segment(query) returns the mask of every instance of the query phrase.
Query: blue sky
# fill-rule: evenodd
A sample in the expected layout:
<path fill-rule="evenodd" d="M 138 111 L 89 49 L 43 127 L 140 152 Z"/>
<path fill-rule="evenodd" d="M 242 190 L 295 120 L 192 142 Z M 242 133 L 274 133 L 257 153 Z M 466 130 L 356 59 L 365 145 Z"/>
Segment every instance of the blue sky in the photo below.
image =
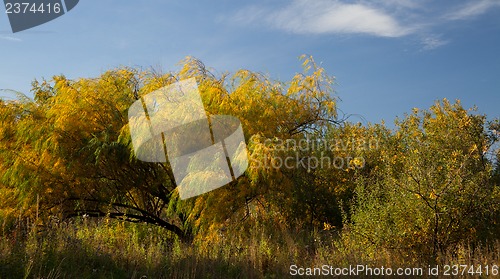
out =
<path fill-rule="evenodd" d="M 244 68 L 264 73 L 275 79 L 288 80 L 302 68 L 298 58 L 302 53 L 312 55 L 337 81 L 337 96 L 342 99 L 338 107 L 346 113 L 363 115 L 369 122 L 379 122 L 383 119 L 389 123 L 414 107 L 427 108 L 437 99 L 461 99 L 466 108 L 475 105 L 490 118 L 500 117 L 500 0 L 445 1 L 441 0 L 362 0 L 355 1 L 337 0 L 264 0 L 241 2 L 225 0 L 201 1 L 197 2 L 156 0 L 140 1 L 108 0 L 91 1 L 81 0 L 78 6 L 62 17 L 32 29 L 12 34 L 4 8 L 0 8 L 0 89 L 11 89 L 28 93 L 32 79 L 50 78 L 54 75 L 63 74 L 70 78 L 94 77 L 109 69 L 123 66 L 160 68 L 166 71 L 178 69 L 177 63 L 186 56 L 194 56 L 219 73 Z"/>

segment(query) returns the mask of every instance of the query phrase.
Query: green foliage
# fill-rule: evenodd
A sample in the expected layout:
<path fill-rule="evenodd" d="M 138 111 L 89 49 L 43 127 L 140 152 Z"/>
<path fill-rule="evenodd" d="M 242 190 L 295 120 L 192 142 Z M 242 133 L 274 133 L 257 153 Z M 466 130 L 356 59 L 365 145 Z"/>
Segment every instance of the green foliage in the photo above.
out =
<path fill-rule="evenodd" d="M 500 234 L 500 183 L 499 120 L 486 123 L 486 117 L 445 100 L 438 102 L 428 110 L 416 110 L 396 122 L 396 129 L 390 130 L 382 124 L 355 124 L 338 118 L 333 79 L 309 57 L 303 56 L 304 73 L 297 74 L 288 82 L 275 81 L 264 75 L 245 70 L 219 76 L 213 74 L 198 60 L 189 57 L 182 61 L 180 71 L 164 74 L 127 68 L 108 71 L 98 77 L 70 80 L 63 76 L 56 76 L 50 81 L 33 81 L 34 100 L 24 97 L 17 101 L 0 101 L 0 222 L 3 235 L 39 228 L 49 228 L 54 220 L 67 224 L 69 218 L 97 217 L 152 225 L 167 230 L 160 233 L 169 241 L 154 240 L 171 247 L 174 254 L 184 247 L 177 239 L 193 242 L 197 250 L 174 264 L 189 265 L 192 258 L 198 264 L 197 252 L 208 256 L 220 247 L 225 261 L 215 263 L 220 269 L 227 267 L 242 246 L 258 271 L 273 267 L 272 255 L 281 251 L 283 257 L 287 253 L 298 259 L 306 257 L 328 259 L 328 250 L 344 253 L 348 259 L 332 259 L 342 264 L 357 259 L 370 260 L 377 256 L 376 251 L 386 251 L 400 262 L 423 260 L 439 261 L 438 256 L 468 245 L 475 247 L 496 243 Z M 191 77 L 197 80 L 204 105 L 210 115 L 220 114 L 237 116 L 243 125 L 250 163 L 246 173 L 225 187 L 185 201 L 180 200 L 170 166 L 166 163 L 148 163 L 137 160 L 133 151 L 128 123 L 127 108 L 142 96 L 167 85 Z M 107 235 L 120 232 L 122 224 L 102 234 Z M 144 237 L 147 233 L 134 231 L 134 237 Z M 108 274 L 121 274 L 119 266 Z M 52 247 L 51 252 L 70 248 Z M 114 241 L 108 248 L 124 244 Z M 87 251 L 88 247 L 80 246 L 78 251 Z M 38 253 L 26 250 L 31 257 Z M 25 262 L 25 271 L 32 267 Z"/>
<path fill-rule="evenodd" d="M 389 139 L 381 144 L 382 148 L 379 159 L 382 164 L 381 175 L 358 181 L 356 188 L 357 198 L 353 216 L 353 230 L 363 236 L 367 245 L 372 245 L 414 252 L 416 256 L 429 256 L 434 259 L 438 253 L 465 241 L 475 242 L 488 231 L 495 234 L 494 219 L 498 219 L 498 215 L 494 215 L 500 201 L 495 193 L 498 189 L 490 181 L 492 170 L 491 164 L 484 156 L 493 143 L 488 137 L 485 127 L 485 117 L 470 113 L 461 107 L 460 103 L 451 104 L 445 100 L 436 104 L 428 111 L 419 111 L 415 109 L 413 113 L 397 123 L 398 128 Z"/>

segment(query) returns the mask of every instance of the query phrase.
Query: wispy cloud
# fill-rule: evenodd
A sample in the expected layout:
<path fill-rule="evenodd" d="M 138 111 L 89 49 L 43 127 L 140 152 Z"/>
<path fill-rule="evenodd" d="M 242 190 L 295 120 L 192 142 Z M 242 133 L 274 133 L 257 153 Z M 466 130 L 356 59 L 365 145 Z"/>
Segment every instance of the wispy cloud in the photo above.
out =
<path fill-rule="evenodd" d="M 404 27 L 393 17 L 381 10 L 377 9 L 361 4 L 347 4 L 337 1 L 318 0 L 316 1 L 296 0 L 282 11 L 272 12 L 267 19 L 277 27 L 295 33 L 313 33 L 317 34 L 334 33 L 358 33 L 367 34 L 384 37 L 399 37 L 408 34 L 410 30 Z"/>
<path fill-rule="evenodd" d="M 451 41 L 443 39 L 442 38 L 440 35 L 429 35 L 431 36 L 424 37 L 421 42 L 422 44 L 422 50 L 432 50 L 443 46 L 446 45 Z"/>
<path fill-rule="evenodd" d="M 270 12 L 268 8 L 254 5 L 255 6 L 247 6 L 242 9 L 238 11 L 230 18 L 231 20 L 239 23 L 248 24 L 260 22 L 264 20 L 268 17 Z M 218 20 L 224 20 L 225 16 L 220 16 L 222 17 L 218 17 Z"/>
<path fill-rule="evenodd" d="M 394 9 L 419 8 L 426 1 L 422 0 L 363 0 L 361 3 L 368 5 L 382 6 Z"/>
<path fill-rule="evenodd" d="M 351 33 L 366 34 L 383 37 L 399 37 L 411 33 L 412 29 L 401 25 L 394 17 L 384 11 L 362 3 L 354 4 L 349 4 L 334 0 L 318 0 L 314 1 L 300 0 L 293 0 L 289 5 L 279 10 L 273 10 L 263 7 L 251 6 L 237 12 L 232 19 L 243 23 L 253 23 L 264 22 L 271 25 L 272 27 L 293 33 L 306 34 L 344 34 Z"/>
<path fill-rule="evenodd" d="M 477 0 L 468 3 L 456 9 L 445 15 L 445 19 L 452 20 L 462 20 L 472 18 L 480 15 L 485 13 L 491 9 L 496 7 L 500 7 L 500 1 L 496 0 Z"/>
<path fill-rule="evenodd" d="M 459 20 L 473 18 L 496 8 L 500 8 L 500 0 L 463 0 L 444 4 L 436 0 L 359 0 L 355 1 L 341 0 L 292 0 L 275 8 L 268 1 L 263 1 L 261 5 L 252 5 L 239 10 L 231 17 L 231 21 L 246 25 L 251 24 L 264 25 L 291 33 L 302 34 L 361 34 L 378 37 L 402 37 L 410 35 L 420 37 L 421 50 L 431 50 L 448 45 L 451 41 L 445 38 L 445 35 L 428 35 L 438 32 L 440 26 Z"/>
<path fill-rule="evenodd" d="M 6 36 L 0 35 L 0 39 L 10 41 L 17 42 L 21 42 L 22 40 L 18 38 L 9 36 Z"/>

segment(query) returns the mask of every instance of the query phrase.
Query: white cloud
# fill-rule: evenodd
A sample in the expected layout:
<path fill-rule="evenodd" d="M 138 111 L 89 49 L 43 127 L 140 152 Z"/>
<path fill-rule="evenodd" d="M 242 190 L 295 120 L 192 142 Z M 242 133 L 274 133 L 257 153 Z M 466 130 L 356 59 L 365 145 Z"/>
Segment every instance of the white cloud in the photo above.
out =
<path fill-rule="evenodd" d="M 269 13 L 265 8 L 257 6 L 247 6 L 247 7 L 235 13 L 235 15 L 231 17 L 232 20 L 239 23 L 249 24 L 250 23 L 262 21 L 263 19 L 267 17 L 268 13 Z M 218 20 L 222 19 L 224 18 L 218 18 L 220 19 Z"/>
<path fill-rule="evenodd" d="M 455 10 L 445 15 L 445 19 L 452 20 L 462 20 L 478 16 L 485 13 L 492 8 L 496 7 L 500 7 L 500 0 L 474 0 Z"/>
<path fill-rule="evenodd" d="M 237 11 L 230 19 L 234 23 L 263 25 L 280 30 L 298 34 L 362 34 L 379 37 L 401 37 L 412 35 L 420 38 L 421 50 L 432 50 L 448 44 L 452 41 L 442 38 L 446 35 L 427 35 L 437 33 L 441 25 L 454 24 L 454 20 L 468 19 L 485 13 L 495 8 L 500 8 L 500 0 L 463 0 L 444 4 L 436 0 L 320 0 L 295 0 L 279 2 L 282 6 L 273 4 L 268 1 L 262 0 L 261 5 L 251 5 Z"/>
<path fill-rule="evenodd" d="M 430 35 L 432 36 L 428 36 L 422 39 L 421 44 L 422 42 L 422 50 L 432 50 L 443 46 L 449 43 L 449 41 L 447 40 L 442 39 L 441 36 L 435 35 Z"/>
<path fill-rule="evenodd" d="M 382 5 L 392 9 L 409 8 L 418 8 L 423 4 L 424 0 L 366 0 L 362 1 L 368 5 Z"/>
<path fill-rule="evenodd" d="M 406 35 L 412 32 L 412 29 L 403 26 L 393 17 L 388 13 L 383 10 L 364 3 L 352 4 L 344 3 L 338 0 L 316 0 L 312 1 L 304 0 L 294 0 L 286 6 L 282 8 L 273 10 L 269 7 L 259 6 L 249 6 L 236 12 L 231 18 L 232 21 L 245 24 L 258 23 L 268 23 L 271 27 L 294 33 L 307 34 L 346 34 L 351 33 L 366 34 L 383 37 L 398 37 Z M 412 0 L 405 0 L 405 5 L 409 5 Z M 386 1 L 395 1 L 393 0 L 383 0 Z"/>
<path fill-rule="evenodd" d="M 17 42 L 21 42 L 22 40 L 18 38 L 9 36 L 4 36 L 0 35 L 0 39 L 11 41 Z"/>
<path fill-rule="evenodd" d="M 295 33 L 311 33 L 315 34 L 336 33 L 358 33 L 367 34 L 384 37 L 398 37 L 406 35 L 412 31 L 400 25 L 397 20 L 381 10 L 377 9 L 361 4 L 346 4 L 338 1 L 318 0 L 314 1 L 298 0 L 294 0 L 291 5 L 287 6 L 284 10 L 273 12 L 268 16 L 268 21 L 272 23 L 275 27 Z"/>

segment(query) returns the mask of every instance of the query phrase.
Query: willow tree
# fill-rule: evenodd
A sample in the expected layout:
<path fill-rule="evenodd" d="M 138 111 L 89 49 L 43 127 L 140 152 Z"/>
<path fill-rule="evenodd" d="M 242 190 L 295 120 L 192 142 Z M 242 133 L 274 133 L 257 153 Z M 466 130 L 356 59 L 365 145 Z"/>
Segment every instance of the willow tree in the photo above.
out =
<path fill-rule="evenodd" d="M 226 114 L 236 116 L 241 120 L 247 141 L 256 136 L 288 138 L 301 136 L 308 131 L 316 130 L 335 119 L 335 100 L 331 94 L 331 79 L 309 58 L 304 58 L 305 67 L 313 67 L 309 74 L 298 74 L 288 83 L 273 81 L 262 75 L 244 70 L 239 71 L 232 75 L 214 76 L 199 60 L 187 58 L 178 72 L 160 74 L 155 72 L 124 68 L 109 71 L 96 78 L 85 78 L 70 80 L 63 76 L 56 76 L 49 82 L 33 82 L 34 101 L 25 100 L 17 103 L 1 104 L 0 168 L 3 172 L 2 179 L 2 189 L 10 189 L 14 192 L 19 204 L 28 209 L 36 207 L 43 223 L 43 216 L 56 215 L 63 219 L 83 215 L 94 217 L 107 217 L 133 222 L 141 222 L 159 225 L 183 238 L 189 238 L 190 229 L 241 211 L 249 201 L 269 191 L 269 179 L 264 181 L 261 177 L 273 177 L 272 172 L 268 175 L 252 166 L 246 174 L 228 186 L 182 203 L 179 198 L 171 168 L 168 163 L 149 163 L 138 160 L 133 151 L 127 117 L 128 108 L 142 96 L 180 80 L 195 77 L 208 114 Z M 35 214 L 28 210 L 24 214 Z"/>

